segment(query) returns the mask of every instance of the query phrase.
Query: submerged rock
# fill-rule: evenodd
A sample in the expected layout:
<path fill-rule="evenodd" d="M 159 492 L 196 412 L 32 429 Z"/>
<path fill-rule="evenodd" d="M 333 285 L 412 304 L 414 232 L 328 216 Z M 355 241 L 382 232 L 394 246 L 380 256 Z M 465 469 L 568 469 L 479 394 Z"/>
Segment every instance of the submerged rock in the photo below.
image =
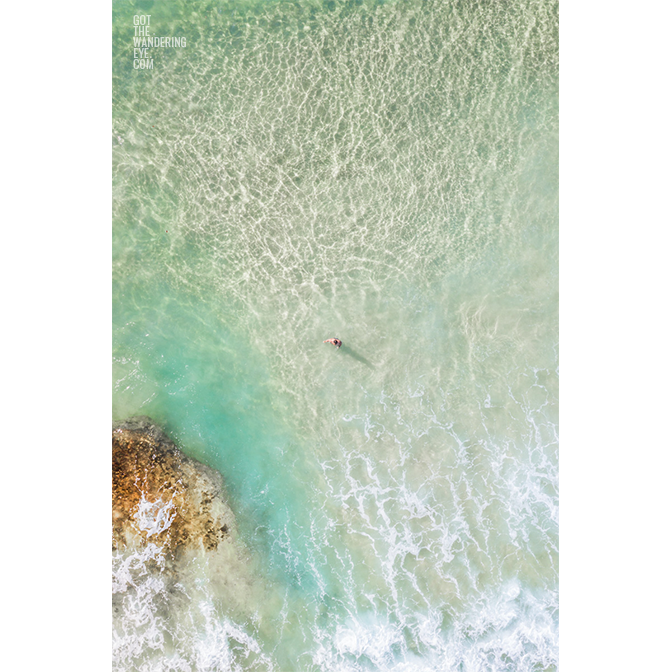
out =
<path fill-rule="evenodd" d="M 193 640 L 200 641 L 203 632 L 231 632 L 245 642 L 249 636 L 241 629 L 227 630 L 231 623 L 248 623 L 255 615 L 259 604 L 267 599 L 268 589 L 251 554 L 238 535 L 234 515 L 227 502 L 222 477 L 214 470 L 186 456 L 150 418 L 140 416 L 113 427 L 113 534 L 112 579 L 113 649 L 116 670 L 165 669 L 161 660 L 180 661 L 178 669 L 196 669 L 184 660 L 192 656 Z M 253 640 L 255 647 L 251 655 L 264 657 Z"/>
<path fill-rule="evenodd" d="M 214 470 L 186 456 L 150 418 L 140 416 L 113 427 L 112 453 L 113 469 L 113 550 L 136 550 L 151 542 L 155 544 L 171 558 L 176 559 L 187 551 L 216 551 L 223 542 L 232 543 L 237 535 L 234 515 L 225 500 L 222 477 Z"/>

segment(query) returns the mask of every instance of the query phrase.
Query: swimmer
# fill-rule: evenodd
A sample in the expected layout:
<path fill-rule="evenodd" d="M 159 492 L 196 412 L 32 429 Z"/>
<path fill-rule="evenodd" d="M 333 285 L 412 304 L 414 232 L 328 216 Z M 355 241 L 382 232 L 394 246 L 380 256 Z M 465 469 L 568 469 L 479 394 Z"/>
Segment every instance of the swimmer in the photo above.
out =
<path fill-rule="evenodd" d="M 330 343 L 336 346 L 338 348 L 337 349 L 341 347 L 342 343 L 342 341 L 336 338 L 331 338 L 333 339 L 328 339 L 322 342 L 326 343 Z"/>

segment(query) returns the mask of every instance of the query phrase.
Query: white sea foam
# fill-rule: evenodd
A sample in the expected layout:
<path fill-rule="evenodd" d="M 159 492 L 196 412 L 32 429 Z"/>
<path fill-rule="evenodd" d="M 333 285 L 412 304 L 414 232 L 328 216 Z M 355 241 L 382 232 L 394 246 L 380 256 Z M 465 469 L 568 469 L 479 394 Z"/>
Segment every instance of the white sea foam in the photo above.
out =
<path fill-rule="evenodd" d="M 143 491 L 136 511 L 134 514 L 134 519 L 139 530 L 145 533 L 147 537 L 160 533 L 167 529 L 175 518 L 177 511 L 173 501 L 174 493 L 169 501 L 158 500 L 154 502 L 148 501 Z"/>
<path fill-rule="evenodd" d="M 166 573 L 163 550 L 150 542 L 142 551 L 115 555 L 113 561 L 114 628 L 113 633 L 113 669 L 118 671 L 134 669 L 144 672 L 192 671 L 205 672 L 242 672 L 248 670 L 271 672 L 277 669 L 270 657 L 263 653 L 251 630 L 250 624 L 239 625 L 218 610 L 207 576 L 200 573 L 186 585 L 175 581 L 174 575 Z"/>
<path fill-rule="evenodd" d="M 165 583 L 162 578 L 149 570 L 148 561 L 156 561 L 160 567 L 163 563 L 162 551 L 152 543 L 140 552 L 136 552 L 125 555 L 118 552 L 113 559 L 113 594 L 114 614 L 113 645 L 113 661 L 115 668 L 121 670 L 129 668 L 136 659 L 141 658 L 149 651 L 161 650 L 165 640 L 164 636 L 169 627 L 165 620 L 159 613 L 161 599 L 165 589 Z"/>
<path fill-rule="evenodd" d="M 406 613 L 404 623 L 391 624 L 396 614 L 378 615 L 362 614 L 331 631 L 315 633 L 321 644 L 313 658 L 315 665 L 325 672 L 333 670 L 356 672 L 373 669 L 384 671 L 458 669 L 472 672 L 485 669 L 501 672 L 530 672 L 558 665 L 558 627 L 549 612 L 557 609 L 557 594 L 541 600 L 523 589 L 514 581 L 506 585 L 501 592 L 482 597 L 460 618 L 454 620 L 446 629 L 441 611 L 434 608 L 428 612 Z"/>

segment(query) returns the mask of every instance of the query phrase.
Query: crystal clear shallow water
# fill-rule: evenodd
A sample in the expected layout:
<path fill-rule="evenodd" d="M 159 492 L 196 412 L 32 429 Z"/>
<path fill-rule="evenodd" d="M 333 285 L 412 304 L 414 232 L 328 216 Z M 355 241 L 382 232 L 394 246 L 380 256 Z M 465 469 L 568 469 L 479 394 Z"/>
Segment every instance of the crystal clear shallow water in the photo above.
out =
<path fill-rule="evenodd" d="M 114 6 L 113 141 L 114 417 L 143 413 L 161 422 L 189 453 L 223 473 L 245 539 L 263 584 L 246 614 L 223 605 L 208 565 L 196 569 L 185 598 L 163 613 L 165 587 L 135 573 L 144 600 L 119 583 L 127 601 L 115 621 L 115 665 L 120 669 L 380 669 L 545 670 L 557 666 L 558 617 L 557 328 L 557 5 L 545 3 L 238 4 L 165 2 L 144 9 L 120 2 Z M 154 34 L 187 36 L 185 49 L 153 49 L 154 71 L 132 69 L 132 15 L 151 13 Z M 334 335 L 345 341 L 339 352 L 321 342 Z M 117 575 L 129 559 L 116 558 Z"/>

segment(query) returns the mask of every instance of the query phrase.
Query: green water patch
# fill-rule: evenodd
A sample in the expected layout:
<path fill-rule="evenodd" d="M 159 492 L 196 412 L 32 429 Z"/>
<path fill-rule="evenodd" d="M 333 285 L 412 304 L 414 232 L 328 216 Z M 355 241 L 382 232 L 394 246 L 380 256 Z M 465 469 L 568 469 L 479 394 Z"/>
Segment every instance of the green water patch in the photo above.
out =
<path fill-rule="evenodd" d="M 279 572 L 289 583 L 310 590 L 311 574 L 305 566 L 305 536 L 310 527 L 309 507 L 310 489 L 310 453 L 286 426 L 270 391 L 263 361 L 225 320 L 217 305 L 188 294 L 181 295 L 165 283 L 144 279 L 138 282 L 129 281 L 116 288 L 123 299 L 114 301 L 114 374 L 113 411 L 115 421 L 134 415 L 148 415 L 161 424 L 188 454 L 222 472 L 245 538 L 258 552 L 268 555 L 271 572 Z M 287 536 L 293 550 L 291 557 L 276 543 L 279 532 Z M 303 456 L 297 466 L 297 453 Z"/>

